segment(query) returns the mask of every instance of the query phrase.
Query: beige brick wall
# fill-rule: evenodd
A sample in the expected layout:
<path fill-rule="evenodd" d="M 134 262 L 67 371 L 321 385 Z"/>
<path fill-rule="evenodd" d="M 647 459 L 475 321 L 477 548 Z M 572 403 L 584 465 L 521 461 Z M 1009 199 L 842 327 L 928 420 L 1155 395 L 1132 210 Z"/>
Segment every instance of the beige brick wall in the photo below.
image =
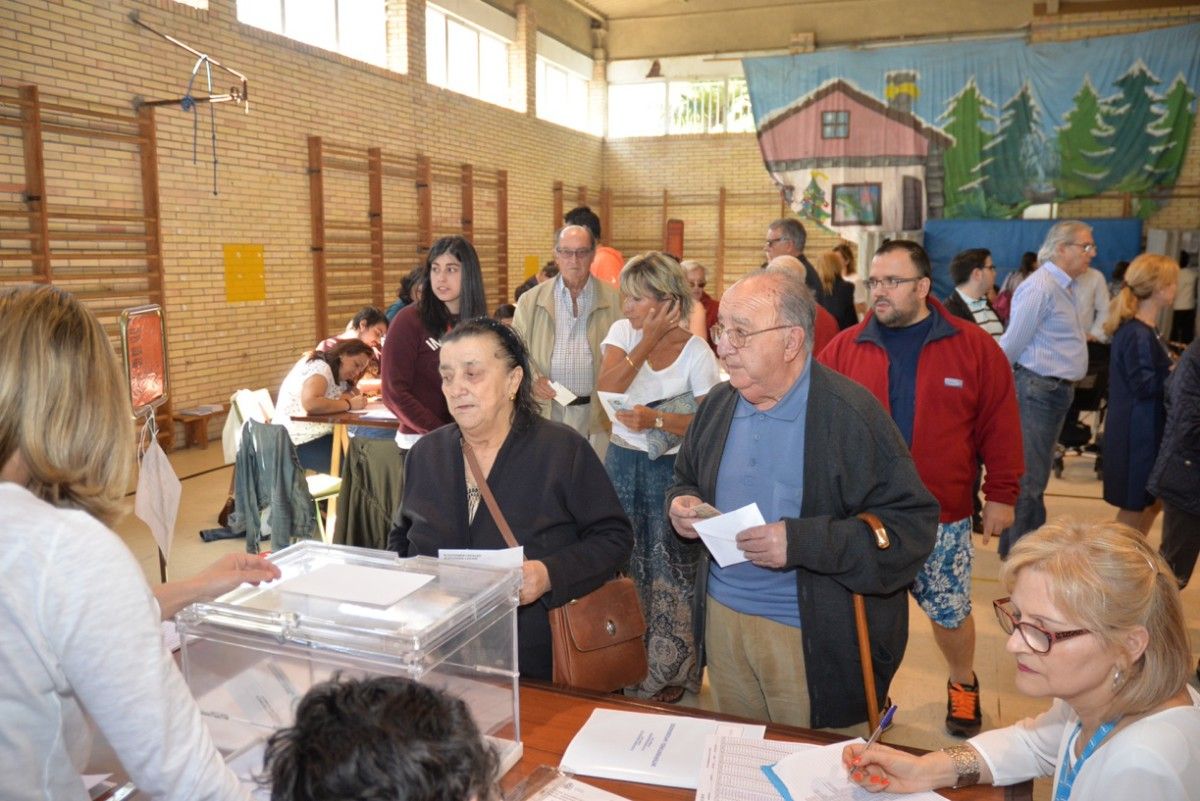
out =
<path fill-rule="evenodd" d="M 6 87 L 37 84 L 44 100 L 132 114 L 134 95 L 152 99 L 181 96 L 194 61 L 190 55 L 130 23 L 128 11 L 139 10 L 143 21 L 249 76 L 251 113 L 227 104 L 216 107 L 220 194 L 213 196 L 208 110 L 201 107 L 197 164 L 192 163 L 192 116 L 173 107 L 156 111 L 170 362 L 176 407 L 224 400 L 238 386 L 267 386 L 273 393 L 300 352 L 313 344 L 314 316 L 306 136 L 313 135 L 357 148 L 382 147 L 385 156 L 425 154 L 438 163 L 473 163 L 478 171 L 508 170 L 510 286 L 518 282 L 525 255 L 548 256 L 552 242 L 552 181 L 601 186 L 601 140 L 521 114 L 426 85 L 424 81 L 372 67 L 237 23 L 234 0 L 212 0 L 205 12 L 167 0 L 132 0 L 123 4 L 74 0 L 0 2 L 0 79 Z M 52 155 L 51 190 L 85 195 L 91 191 L 114 206 L 141 205 L 136 159 L 109 158 L 97 164 L 84 149 Z M 259 242 L 265 246 L 266 301 L 230 304 L 225 299 L 222 244 Z M 423 19 L 410 12 L 405 28 L 390 32 L 411 42 L 410 63 L 423 74 Z M 457 229 L 457 199 L 435 194 L 434 236 Z M 389 280 L 415 265 L 416 254 L 388 253 Z M 365 213 L 366 179 L 361 176 L 361 194 L 343 204 L 342 216 Z M 476 192 L 476 218 L 491 220 L 488 193 Z M 370 300 L 369 263 L 362 260 L 362 303 Z M 0 182 L 21 180 L 19 164 L 5 170 Z M 339 177 L 334 194 L 341 198 L 355 179 Z M 214 72 L 216 92 L 232 83 L 227 73 Z M 0 203 L 18 208 L 16 193 L 0 195 Z M 0 136 L 20 137 L 15 129 L 3 128 Z M 412 213 L 397 201 L 393 214 Z"/>

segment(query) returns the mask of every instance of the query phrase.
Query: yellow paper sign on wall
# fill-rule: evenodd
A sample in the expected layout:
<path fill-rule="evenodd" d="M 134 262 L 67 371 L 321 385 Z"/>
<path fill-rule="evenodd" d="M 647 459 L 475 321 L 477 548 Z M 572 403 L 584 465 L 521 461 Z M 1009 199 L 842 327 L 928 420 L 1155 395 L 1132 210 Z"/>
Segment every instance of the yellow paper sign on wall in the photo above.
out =
<path fill-rule="evenodd" d="M 226 296 L 227 302 L 233 303 L 237 302 L 260 301 L 266 300 L 264 258 L 264 247 L 260 244 L 223 244 Z"/>

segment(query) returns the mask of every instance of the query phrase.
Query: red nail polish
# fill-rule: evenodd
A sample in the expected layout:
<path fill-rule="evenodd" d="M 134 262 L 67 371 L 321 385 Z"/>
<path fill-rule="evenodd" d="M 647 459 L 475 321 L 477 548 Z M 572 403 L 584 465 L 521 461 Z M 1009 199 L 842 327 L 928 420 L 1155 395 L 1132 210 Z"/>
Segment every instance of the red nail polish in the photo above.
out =
<path fill-rule="evenodd" d="M 852 764 L 856 765 L 860 765 L 861 763 L 861 757 L 856 757 L 852 760 Z"/>
<path fill-rule="evenodd" d="M 880 780 L 878 776 L 871 776 L 870 781 L 873 784 L 877 784 L 881 781 Z"/>

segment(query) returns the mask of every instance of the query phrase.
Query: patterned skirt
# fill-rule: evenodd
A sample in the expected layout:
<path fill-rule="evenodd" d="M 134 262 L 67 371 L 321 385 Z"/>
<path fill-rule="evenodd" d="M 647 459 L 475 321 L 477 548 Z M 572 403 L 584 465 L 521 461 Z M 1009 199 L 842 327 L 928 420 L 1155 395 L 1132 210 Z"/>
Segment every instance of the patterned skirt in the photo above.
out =
<path fill-rule="evenodd" d="M 664 502 L 666 491 L 673 479 L 674 455 L 665 455 L 652 461 L 645 452 L 620 446 L 614 442 L 607 449 L 605 465 L 624 510 L 632 523 L 635 539 L 629 572 L 637 586 L 647 621 L 648 676 L 637 688 L 627 688 L 627 694 L 648 697 L 668 686 L 680 686 L 691 692 L 698 692 L 700 685 L 700 669 L 693 628 L 693 602 L 696 573 L 702 545 L 697 541 L 685 541 L 675 533 L 665 514 Z"/>

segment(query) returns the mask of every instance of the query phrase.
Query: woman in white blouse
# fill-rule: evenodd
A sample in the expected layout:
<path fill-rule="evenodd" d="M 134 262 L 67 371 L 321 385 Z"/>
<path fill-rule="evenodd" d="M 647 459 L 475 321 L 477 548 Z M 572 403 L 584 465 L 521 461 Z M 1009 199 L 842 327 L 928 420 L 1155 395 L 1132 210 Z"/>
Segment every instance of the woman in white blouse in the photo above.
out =
<path fill-rule="evenodd" d="M 273 564 L 246 554 L 229 555 L 193 579 L 157 587 L 153 594 L 136 559 L 107 525 L 122 512 L 135 450 L 129 395 L 108 337 L 93 315 L 65 291 L 42 285 L 0 290 L 0 509 L 0 726 L 0 795 L 7 801 L 88 799 L 81 777 L 89 755 L 93 722 L 144 796 L 153 799 L 250 799 L 220 756 L 202 722 L 200 712 L 162 640 L 159 617 L 172 615 L 184 604 L 279 575 Z"/>
<path fill-rule="evenodd" d="M 329 472 L 332 449 L 332 424 L 293 421 L 293 416 L 330 415 L 365 408 L 366 396 L 353 389 L 353 382 L 360 376 L 372 357 L 371 346 L 358 339 L 348 339 L 339 342 L 327 350 L 309 352 L 295 364 L 280 387 L 274 422 L 287 427 L 301 465 L 305 468 L 319 472 Z"/>
<path fill-rule="evenodd" d="M 629 688 L 630 693 L 664 702 L 677 702 L 685 691 L 699 690 L 700 668 L 693 632 L 692 600 L 699 545 L 677 537 L 666 518 L 663 498 L 673 478 L 674 458 L 699 402 L 719 380 L 716 359 L 706 340 L 687 331 L 679 322 L 688 320 L 694 302 L 684 271 L 674 259 L 657 251 L 631 258 L 621 272 L 620 282 L 625 318 L 614 323 L 601 345 L 603 355 L 597 390 L 623 395 L 622 409 L 616 413 L 604 464 L 634 529 L 635 543 L 629 567 L 646 614 L 649 675 L 638 688 Z"/>
<path fill-rule="evenodd" d="M 1000 577 L 1012 596 L 994 602 L 1000 625 L 1009 635 L 1007 650 L 1017 658 L 1016 687 L 1028 695 L 1054 699 L 1050 709 L 1038 716 L 972 737 L 968 742 L 918 757 L 877 744 L 864 754 L 862 745 L 847 746 L 842 757 L 852 781 L 872 790 L 911 792 L 977 783 L 1007 785 L 1033 778 L 1054 776 L 1054 801 L 1109 798 L 1184 801 L 1195 798 L 1200 778 L 1200 696 L 1186 685 L 1191 671 L 1191 653 L 1177 585 L 1167 564 L 1137 531 L 1117 523 L 1081 524 L 1058 520 L 1023 538 L 1010 554 Z"/>

